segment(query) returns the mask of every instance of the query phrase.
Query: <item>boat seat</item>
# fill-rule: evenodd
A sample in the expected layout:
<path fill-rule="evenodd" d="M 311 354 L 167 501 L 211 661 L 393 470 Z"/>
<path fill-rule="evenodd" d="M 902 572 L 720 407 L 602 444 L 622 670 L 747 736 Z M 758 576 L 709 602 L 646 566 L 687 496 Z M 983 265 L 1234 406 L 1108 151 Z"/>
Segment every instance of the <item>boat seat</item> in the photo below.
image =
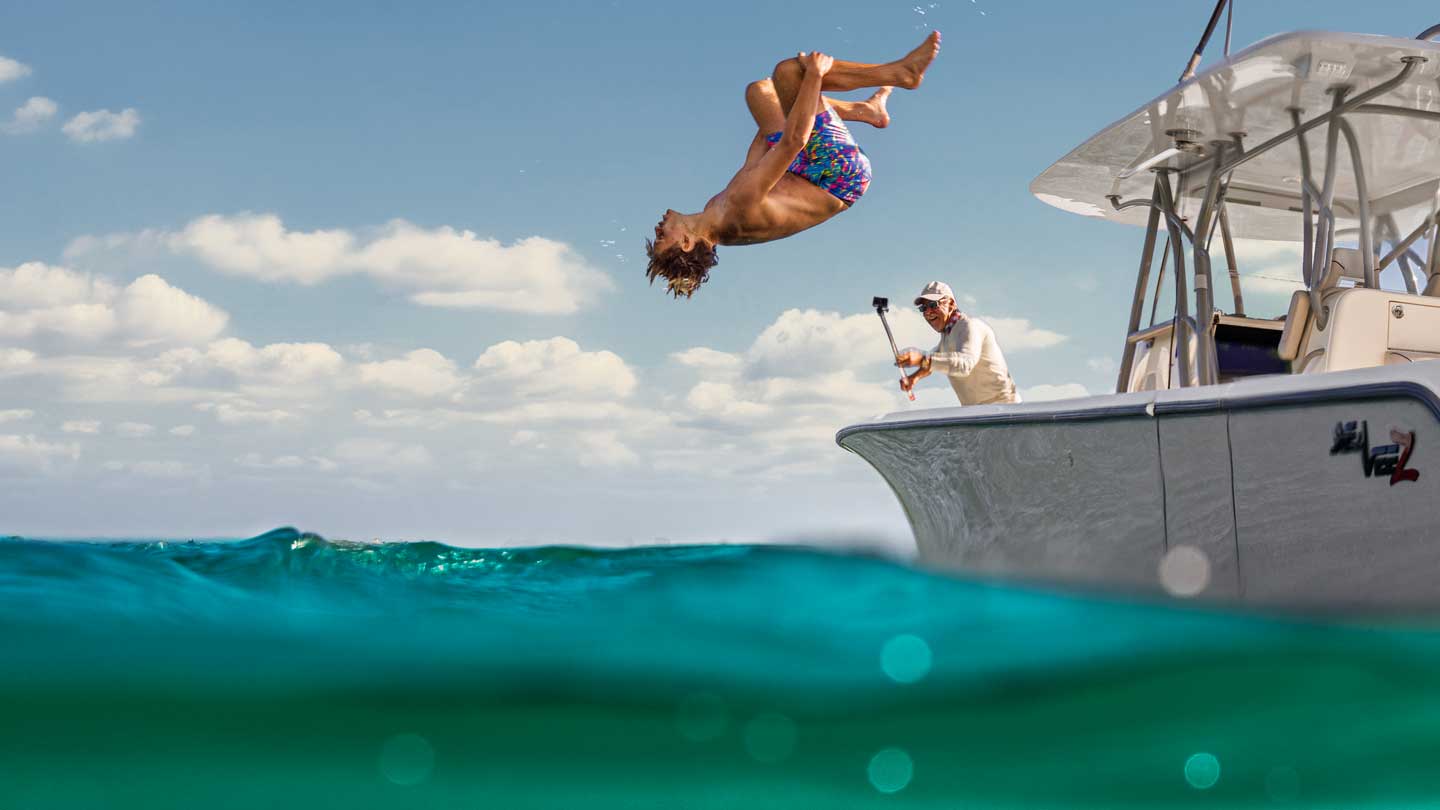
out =
<path fill-rule="evenodd" d="M 1293 292 L 1277 351 L 1279 358 L 1287 362 L 1295 360 L 1299 353 L 1303 336 L 1310 312 L 1310 298 L 1307 290 L 1298 290 Z"/>
<path fill-rule="evenodd" d="M 1312 314 L 1308 290 L 1301 289 L 1293 293 L 1277 352 L 1279 358 L 1292 363 L 1298 357 L 1303 344 L 1303 339 Z M 1364 272 L 1361 254 L 1356 248 L 1336 248 L 1333 252 L 1332 261 L 1318 287 L 1322 295 L 1339 287 L 1343 278 L 1363 284 Z"/>

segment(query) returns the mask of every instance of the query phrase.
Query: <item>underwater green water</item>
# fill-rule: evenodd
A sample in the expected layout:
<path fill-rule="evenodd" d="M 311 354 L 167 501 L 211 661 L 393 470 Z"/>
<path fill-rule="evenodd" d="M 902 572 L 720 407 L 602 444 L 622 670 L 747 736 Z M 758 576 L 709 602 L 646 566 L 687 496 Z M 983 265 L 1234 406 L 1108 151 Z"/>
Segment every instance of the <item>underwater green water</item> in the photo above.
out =
<path fill-rule="evenodd" d="M 1424 626 L 1342 626 L 1221 613 L 1165 604 L 1089 599 L 941 577 L 882 560 L 789 548 L 705 546 L 602 551 L 565 548 L 470 550 L 435 544 L 348 544 L 285 530 L 234 543 L 0 541 L 0 808 L 884 808 L 1241 807 L 1410 808 L 1440 805 L 1440 635 Z"/>

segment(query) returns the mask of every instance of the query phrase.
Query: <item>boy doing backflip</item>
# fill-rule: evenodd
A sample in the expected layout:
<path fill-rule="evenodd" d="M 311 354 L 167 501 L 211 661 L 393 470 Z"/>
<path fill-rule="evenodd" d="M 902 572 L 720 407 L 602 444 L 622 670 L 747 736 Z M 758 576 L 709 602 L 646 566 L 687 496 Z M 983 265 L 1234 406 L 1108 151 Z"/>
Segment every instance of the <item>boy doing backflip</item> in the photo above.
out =
<path fill-rule="evenodd" d="M 746 245 L 777 240 L 818 225 L 849 207 L 863 195 L 871 179 L 870 163 L 843 122 L 858 121 L 883 129 L 890 121 L 885 105 L 892 87 L 917 88 L 940 47 L 940 32 L 932 32 L 919 46 L 899 60 L 882 65 L 841 61 L 814 51 L 777 63 L 771 78 L 751 83 L 746 89 L 746 102 L 758 127 L 742 167 L 721 192 L 710 199 L 700 213 L 684 214 L 669 209 L 655 228 L 655 240 L 647 240 L 648 279 L 665 278 L 669 292 L 690 297 L 717 263 L 717 245 Z M 825 98 L 823 91 L 841 92 L 869 87 L 881 88 L 865 102 L 852 102 Z"/>

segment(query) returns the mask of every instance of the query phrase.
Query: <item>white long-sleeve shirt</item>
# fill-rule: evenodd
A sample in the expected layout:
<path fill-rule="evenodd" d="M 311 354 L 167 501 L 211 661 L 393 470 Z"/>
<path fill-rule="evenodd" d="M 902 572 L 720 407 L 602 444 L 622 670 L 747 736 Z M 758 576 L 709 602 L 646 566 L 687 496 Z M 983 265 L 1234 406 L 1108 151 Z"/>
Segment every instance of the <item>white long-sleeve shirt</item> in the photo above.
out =
<path fill-rule="evenodd" d="M 993 331 L 984 321 L 959 313 L 956 318 L 942 334 L 939 343 L 931 355 L 931 372 L 945 373 L 962 405 L 974 405 L 1004 403 L 1017 403 L 1021 401 Z"/>

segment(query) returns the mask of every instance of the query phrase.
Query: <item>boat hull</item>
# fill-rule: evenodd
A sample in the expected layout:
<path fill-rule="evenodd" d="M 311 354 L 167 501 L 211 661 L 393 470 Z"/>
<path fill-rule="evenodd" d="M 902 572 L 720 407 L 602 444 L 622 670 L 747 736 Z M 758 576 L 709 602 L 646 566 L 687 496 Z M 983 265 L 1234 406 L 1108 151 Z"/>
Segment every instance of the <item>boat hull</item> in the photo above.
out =
<path fill-rule="evenodd" d="M 986 575 L 1306 609 L 1417 610 L 1440 606 L 1440 362 L 1349 372 L 1258 379 L 1221 386 L 1097 397 L 1064 402 L 903 413 L 842 430 L 836 441 L 868 461 L 890 484 L 909 518 L 923 563 Z M 1178 588 L 1165 569 L 1183 554 L 1202 565 L 1203 587 L 1194 588 L 1194 571 L 1182 572 L 1188 584 Z"/>

